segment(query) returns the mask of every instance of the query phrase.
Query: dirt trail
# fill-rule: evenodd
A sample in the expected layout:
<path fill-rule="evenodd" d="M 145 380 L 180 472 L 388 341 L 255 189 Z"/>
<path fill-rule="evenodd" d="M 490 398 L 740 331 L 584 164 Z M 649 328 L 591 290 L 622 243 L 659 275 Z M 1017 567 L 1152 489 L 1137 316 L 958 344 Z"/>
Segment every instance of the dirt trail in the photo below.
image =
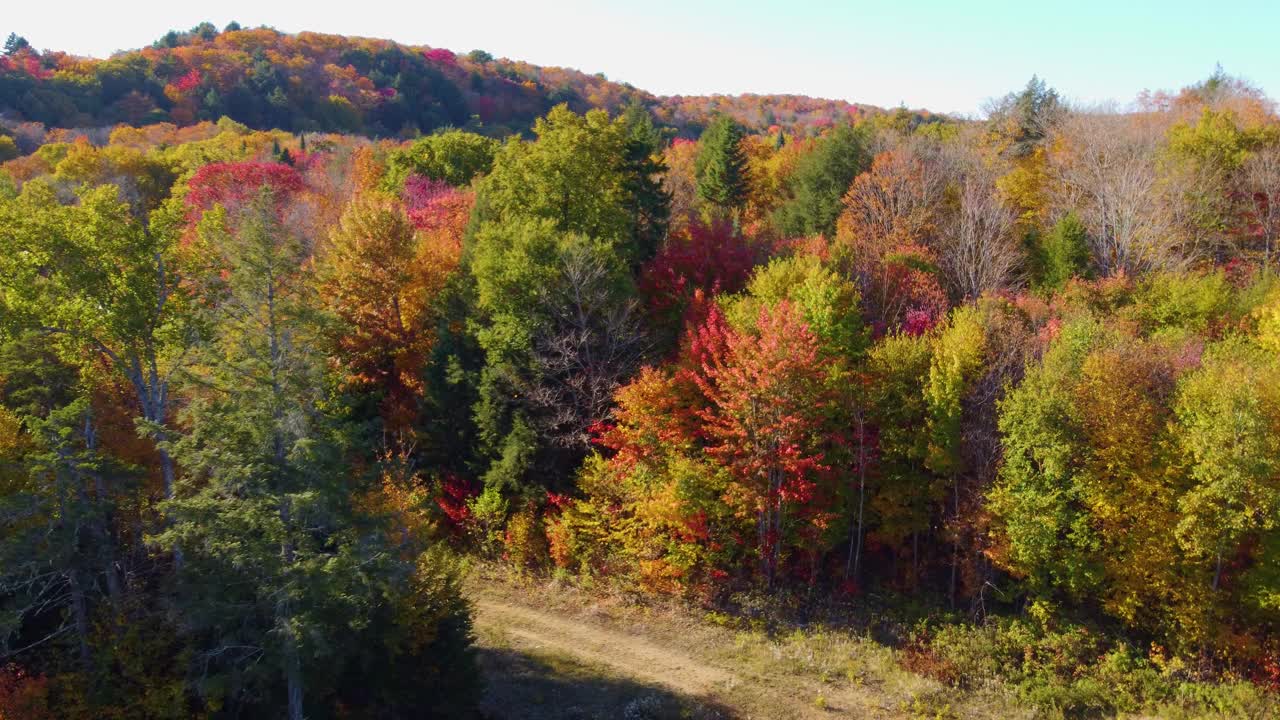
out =
<path fill-rule="evenodd" d="M 494 627 L 519 640 L 520 644 L 536 648 L 547 648 L 591 664 L 606 666 L 620 674 L 663 686 L 682 694 L 694 696 L 712 695 L 731 689 L 741 682 L 733 673 L 687 654 L 675 648 L 659 646 L 642 637 L 611 630 L 554 614 L 481 597 L 475 601 L 475 622 L 479 628 Z"/>
<path fill-rule="evenodd" d="M 477 592 L 472 593 L 475 626 L 483 648 L 543 658 L 554 657 L 589 672 L 667 691 L 721 708 L 695 717 L 768 718 L 772 720 L 822 718 L 872 718 L 901 717 L 900 713 L 891 711 L 885 697 L 864 688 L 828 684 L 793 674 L 776 674 L 736 663 L 722 651 L 733 644 L 732 633 L 717 628 L 681 629 L 649 622 L 655 618 L 628 617 L 621 620 L 560 607 L 516 594 Z M 500 708 L 493 712 L 495 717 L 620 717 L 606 711 L 565 714 L 504 711 Z M 511 673 L 500 669 L 490 683 L 511 685 Z M 545 694 L 541 690 L 531 693 L 538 698 Z"/>

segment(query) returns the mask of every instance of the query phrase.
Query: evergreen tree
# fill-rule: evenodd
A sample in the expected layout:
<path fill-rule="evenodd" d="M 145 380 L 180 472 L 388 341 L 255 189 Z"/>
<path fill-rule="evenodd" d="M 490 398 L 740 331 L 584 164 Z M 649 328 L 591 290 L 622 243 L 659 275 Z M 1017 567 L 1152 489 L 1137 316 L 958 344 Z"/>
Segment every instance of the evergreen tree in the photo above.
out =
<path fill-rule="evenodd" d="M 1051 289 L 1059 289 L 1074 277 L 1087 277 L 1090 257 L 1086 228 L 1075 213 L 1071 212 L 1058 221 L 1050 231 L 1040 239 L 1038 257 L 1041 268 L 1041 286 Z"/>
<path fill-rule="evenodd" d="M 843 208 L 842 199 L 856 176 L 870 167 L 872 156 L 866 130 L 845 124 L 837 127 L 819 141 L 813 151 L 803 156 L 789 184 L 790 199 L 776 211 L 775 221 L 780 230 L 787 236 L 834 235 L 836 221 Z"/>
<path fill-rule="evenodd" d="M 632 216 L 632 231 L 633 263 L 637 265 L 653 258 L 666 235 L 670 216 L 671 195 L 663 186 L 661 177 L 667 169 L 660 155 L 664 142 L 664 133 L 654 125 L 650 113 L 639 104 L 631 104 L 619 119 L 626 133 L 623 167 L 627 200 Z"/>
<path fill-rule="evenodd" d="M 1009 94 L 999 101 L 990 114 L 989 123 L 992 131 L 1004 144 L 1014 157 L 1023 158 L 1031 154 L 1038 145 L 1043 142 L 1052 126 L 1065 112 L 1057 92 L 1040 79 L 1034 75 L 1021 92 Z"/>
<path fill-rule="evenodd" d="M 704 131 L 700 140 L 701 146 L 695 165 L 698 195 L 703 199 L 724 210 L 739 209 L 745 201 L 747 192 L 747 177 L 746 158 L 741 147 L 743 134 L 740 126 L 727 116 L 718 116 Z"/>
<path fill-rule="evenodd" d="M 474 701 L 474 666 L 470 657 L 467 617 L 448 563 L 410 543 L 393 548 L 358 499 L 372 492 L 345 461 L 352 451 L 352 431 L 331 395 L 325 360 L 319 353 L 321 321 L 299 238 L 284 226 L 268 191 L 263 191 L 229 232 L 225 212 L 209 212 L 200 223 L 198 241 L 210 262 L 204 280 L 212 336 L 186 389 L 191 400 L 180 416 L 187 433 L 168 443 L 184 470 L 177 497 L 163 506 L 173 523 L 157 537 L 162 546 L 190 548 L 179 576 L 179 600 L 200 671 L 197 689 L 212 703 L 244 713 L 300 719 L 334 702 L 365 704 L 377 716 L 401 716 L 416 704 L 414 712 L 463 717 Z M 415 690 L 386 677 L 362 684 L 336 679 L 365 664 L 394 661 L 424 671 Z"/>
<path fill-rule="evenodd" d="M 20 51 L 30 47 L 29 43 L 26 39 L 11 32 L 7 38 L 4 45 L 4 55 L 12 55 Z"/>

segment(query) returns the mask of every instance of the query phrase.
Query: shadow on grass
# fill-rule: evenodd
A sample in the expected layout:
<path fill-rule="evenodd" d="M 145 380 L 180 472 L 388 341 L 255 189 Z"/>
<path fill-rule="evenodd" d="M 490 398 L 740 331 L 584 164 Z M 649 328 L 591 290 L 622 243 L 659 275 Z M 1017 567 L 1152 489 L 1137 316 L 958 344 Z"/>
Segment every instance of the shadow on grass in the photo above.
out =
<path fill-rule="evenodd" d="M 488 720 L 678 720 L 733 720 L 736 716 L 727 708 L 711 699 L 682 696 L 663 687 L 605 675 L 568 657 L 552 655 L 531 655 L 508 649 L 479 648 L 478 658 L 487 682 L 481 706 L 482 714 Z"/>

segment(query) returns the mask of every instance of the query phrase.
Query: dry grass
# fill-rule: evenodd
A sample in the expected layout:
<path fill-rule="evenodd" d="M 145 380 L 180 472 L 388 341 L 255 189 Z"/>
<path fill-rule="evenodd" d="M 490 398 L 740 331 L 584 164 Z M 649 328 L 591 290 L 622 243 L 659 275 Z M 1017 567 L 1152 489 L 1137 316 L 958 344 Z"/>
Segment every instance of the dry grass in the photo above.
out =
<path fill-rule="evenodd" d="M 999 687 L 964 693 L 901 668 L 899 651 L 846 631 L 815 629 L 772 634 L 725 616 L 702 612 L 676 602 L 592 594 L 561 583 L 520 577 L 501 570 L 489 569 L 474 571 L 467 588 L 476 606 L 477 635 L 490 685 L 484 708 L 492 718 L 779 718 L 1012 718 L 1033 716 L 1015 705 L 1011 695 Z"/>

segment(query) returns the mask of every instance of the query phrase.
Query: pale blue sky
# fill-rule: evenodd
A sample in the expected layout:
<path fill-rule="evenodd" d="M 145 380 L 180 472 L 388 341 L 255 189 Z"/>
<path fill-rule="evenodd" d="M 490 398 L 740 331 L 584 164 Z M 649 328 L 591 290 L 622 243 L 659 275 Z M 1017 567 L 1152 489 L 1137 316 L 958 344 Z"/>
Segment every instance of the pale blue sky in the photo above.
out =
<path fill-rule="evenodd" d="M 480 47 L 498 56 L 601 73 L 659 94 L 788 92 L 892 106 L 900 104 L 946 112 L 977 113 L 985 100 L 1021 86 L 1035 72 L 1067 97 L 1080 102 L 1130 101 L 1143 89 L 1175 89 L 1203 78 L 1220 62 L 1229 74 L 1244 76 L 1271 93 L 1280 93 L 1280 0 L 1104 0 L 1081 0 L 1071 3 L 940 0 L 865 2 L 858 0 L 570 0 L 566 1 L 456 0 L 449 2 L 217 0 L 213 2 L 134 0 L 61 0 L 50 3 L 12 2 L 0 16 L 0 33 L 18 32 L 37 46 L 96 56 L 148 44 L 170 29 L 186 29 L 205 19 L 221 27 L 233 19 L 248 27 L 264 24 L 289 32 L 308 30 L 385 38 L 464 51 Z"/>

